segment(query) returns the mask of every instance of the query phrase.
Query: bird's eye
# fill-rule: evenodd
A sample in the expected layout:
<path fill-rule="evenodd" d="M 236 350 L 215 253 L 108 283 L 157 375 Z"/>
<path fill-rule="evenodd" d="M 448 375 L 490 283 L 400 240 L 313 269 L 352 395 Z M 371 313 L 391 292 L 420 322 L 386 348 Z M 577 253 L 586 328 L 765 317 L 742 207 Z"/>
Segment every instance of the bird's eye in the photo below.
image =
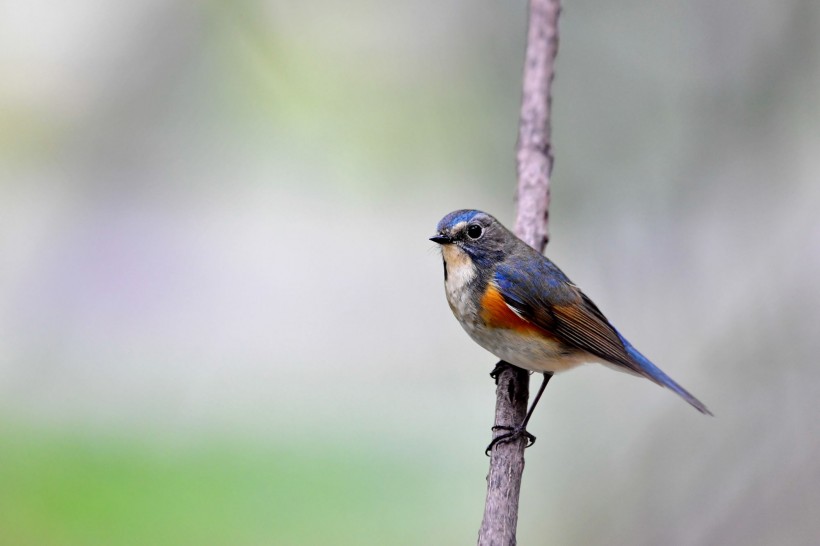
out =
<path fill-rule="evenodd" d="M 468 237 L 472 239 L 476 239 L 480 238 L 483 233 L 483 230 L 481 226 L 476 224 L 468 226 L 466 233 L 467 233 Z"/>

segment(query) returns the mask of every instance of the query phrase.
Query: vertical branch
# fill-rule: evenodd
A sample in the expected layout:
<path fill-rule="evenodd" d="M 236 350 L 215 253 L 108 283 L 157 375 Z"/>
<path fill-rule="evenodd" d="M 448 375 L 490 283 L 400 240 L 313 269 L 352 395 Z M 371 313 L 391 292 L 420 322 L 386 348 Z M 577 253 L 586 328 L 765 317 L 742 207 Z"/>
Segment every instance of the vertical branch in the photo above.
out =
<path fill-rule="evenodd" d="M 551 101 L 550 87 L 554 76 L 554 66 L 558 45 L 558 20 L 560 9 L 560 0 L 531 0 L 526 56 L 523 78 L 523 87 L 517 150 L 517 168 L 518 172 L 516 234 L 535 249 L 542 253 L 549 239 L 548 224 L 548 210 L 550 199 L 550 176 L 553 164 L 550 121 Z"/>
<path fill-rule="evenodd" d="M 553 161 L 551 146 L 550 113 L 551 101 L 550 88 L 554 75 L 554 65 L 558 44 L 558 20 L 561 0 L 530 0 L 528 31 L 517 149 L 517 167 L 518 171 L 516 233 L 520 238 L 541 252 L 549 240 L 548 217 L 550 177 Z M 478 538 L 479 546 L 511 546 L 516 544 L 516 532 L 521 481 L 524 465 L 525 437 L 515 441 L 499 444 L 492 450 L 484 515 Z M 497 376 L 495 425 L 515 426 L 523 422 L 527 408 L 529 376 L 525 370 L 507 365 Z"/>

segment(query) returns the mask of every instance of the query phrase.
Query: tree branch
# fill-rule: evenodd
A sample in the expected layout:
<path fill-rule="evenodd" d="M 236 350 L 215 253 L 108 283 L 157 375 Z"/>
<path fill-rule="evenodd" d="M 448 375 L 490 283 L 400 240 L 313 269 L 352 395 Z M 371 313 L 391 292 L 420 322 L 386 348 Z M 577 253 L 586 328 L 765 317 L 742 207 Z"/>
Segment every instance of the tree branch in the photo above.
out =
<path fill-rule="evenodd" d="M 549 239 L 548 218 L 550 176 L 553 164 L 551 145 L 550 114 L 551 102 L 550 88 L 554 75 L 554 66 L 558 45 L 558 19 L 560 11 L 560 0 L 529 0 L 529 20 L 517 149 L 517 169 L 518 173 L 516 235 L 542 253 Z M 484 515 L 478 538 L 479 546 L 511 546 L 516 544 L 516 532 L 521 481 L 524 465 L 525 437 L 515 441 L 499 444 L 492 449 Z M 529 375 L 525 370 L 507 365 L 497 376 L 495 425 L 515 426 L 522 423 L 526 414 L 529 386 Z"/>

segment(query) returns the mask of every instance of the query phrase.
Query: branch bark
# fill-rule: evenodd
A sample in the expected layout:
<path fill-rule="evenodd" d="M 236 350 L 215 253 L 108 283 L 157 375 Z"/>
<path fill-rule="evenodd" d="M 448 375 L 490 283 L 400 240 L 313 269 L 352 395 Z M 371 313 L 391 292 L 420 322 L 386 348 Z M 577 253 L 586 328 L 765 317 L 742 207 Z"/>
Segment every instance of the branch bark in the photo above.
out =
<path fill-rule="evenodd" d="M 517 166 L 518 176 L 515 232 L 523 240 L 542 253 L 549 239 L 548 220 L 550 177 L 553 164 L 550 122 L 551 96 L 550 91 L 558 45 L 558 21 L 560 10 L 560 0 L 530 0 L 528 29 L 517 147 Z M 478 538 L 478 546 L 511 546 L 516 544 L 516 532 L 521 481 L 524 465 L 525 437 L 516 441 L 499 444 L 492 450 L 484 515 Z M 508 365 L 497 376 L 495 425 L 515 426 L 521 424 L 526 414 L 529 391 L 529 373 L 520 368 Z"/>

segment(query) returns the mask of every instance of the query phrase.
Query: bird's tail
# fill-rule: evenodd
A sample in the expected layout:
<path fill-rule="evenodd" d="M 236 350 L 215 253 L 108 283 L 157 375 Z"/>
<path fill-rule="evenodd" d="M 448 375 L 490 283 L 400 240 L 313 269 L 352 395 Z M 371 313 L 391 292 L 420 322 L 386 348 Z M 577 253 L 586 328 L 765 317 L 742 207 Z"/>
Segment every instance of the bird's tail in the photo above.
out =
<path fill-rule="evenodd" d="M 703 414 L 714 416 L 711 412 L 704 404 L 682 387 L 644 356 L 619 334 L 628 354 L 639 366 L 642 374 L 646 377 L 659 385 L 670 389 Z"/>

